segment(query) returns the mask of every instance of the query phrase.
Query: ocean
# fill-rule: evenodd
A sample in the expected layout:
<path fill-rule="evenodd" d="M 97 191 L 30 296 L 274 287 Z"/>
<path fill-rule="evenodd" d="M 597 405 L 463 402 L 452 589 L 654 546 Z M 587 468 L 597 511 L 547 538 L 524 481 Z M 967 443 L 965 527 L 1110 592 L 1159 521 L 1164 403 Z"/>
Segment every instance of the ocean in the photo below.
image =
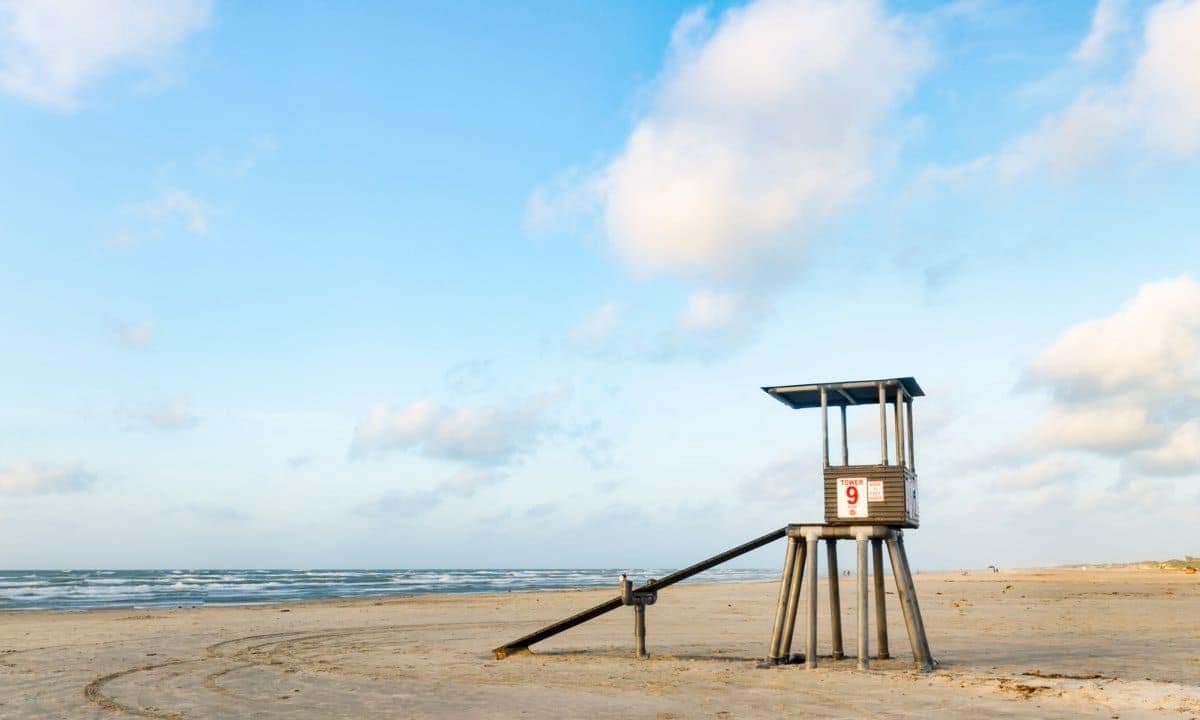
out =
<path fill-rule="evenodd" d="M 608 587 L 616 593 L 619 573 L 626 572 L 636 583 L 666 575 L 672 570 L 564 569 L 423 569 L 219 570 L 172 569 L 166 570 L 38 570 L 0 571 L 0 610 L 83 610 L 101 608 L 163 608 L 286 603 L 313 599 L 399 596 L 444 593 L 451 594 Z M 714 568 L 685 581 L 717 583 L 771 581 L 779 578 L 779 570 Z"/>

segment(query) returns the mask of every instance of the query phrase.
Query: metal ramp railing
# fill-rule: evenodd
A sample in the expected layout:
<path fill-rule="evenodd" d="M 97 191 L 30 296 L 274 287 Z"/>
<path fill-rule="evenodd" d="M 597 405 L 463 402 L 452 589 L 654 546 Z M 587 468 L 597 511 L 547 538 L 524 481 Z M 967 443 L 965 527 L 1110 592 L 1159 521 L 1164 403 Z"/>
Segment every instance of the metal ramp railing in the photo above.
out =
<path fill-rule="evenodd" d="M 787 527 L 778 529 L 726 551 L 646 584 L 633 590 L 633 595 L 653 594 L 662 589 L 775 541 L 784 538 Z M 620 595 L 607 601 L 526 635 L 511 642 L 493 649 L 496 659 L 502 659 L 522 650 L 526 650 L 532 645 L 605 614 L 626 604 L 626 599 Z"/>

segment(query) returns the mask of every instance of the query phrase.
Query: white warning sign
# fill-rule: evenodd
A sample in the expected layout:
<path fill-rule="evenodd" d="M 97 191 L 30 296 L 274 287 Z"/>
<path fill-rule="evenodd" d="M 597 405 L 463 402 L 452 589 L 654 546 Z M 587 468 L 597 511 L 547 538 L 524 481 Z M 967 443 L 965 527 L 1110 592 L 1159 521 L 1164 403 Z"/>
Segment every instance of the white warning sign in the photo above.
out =
<path fill-rule="evenodd" d="M 839 518 L 866 518 L 869 514 L 868 486 L 866 477 L 857 477 L 855 478 L 838 478 L 838 485 L 837 506 Z"/>
<path fill-rule="evenodd" d="M 885 500 L 884 489 L 884 482 L 881 480 L 870 480 L 868 483 L 868 498 L 869 502 L 882 502 Z"/>

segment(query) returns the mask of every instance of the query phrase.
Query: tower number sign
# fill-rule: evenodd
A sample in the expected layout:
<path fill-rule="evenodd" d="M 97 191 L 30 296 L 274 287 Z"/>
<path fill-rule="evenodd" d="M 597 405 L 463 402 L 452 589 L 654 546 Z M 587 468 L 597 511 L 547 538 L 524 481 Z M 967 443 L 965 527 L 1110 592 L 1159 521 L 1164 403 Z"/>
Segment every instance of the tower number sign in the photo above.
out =
<path fill-rule="evenodd" d="M 838 478 L 837 497 L 837 510 L 839 518 L 864 518 L 869 516 L 868 480 L 864 477 L 853 477 L 851 478 Z"/>

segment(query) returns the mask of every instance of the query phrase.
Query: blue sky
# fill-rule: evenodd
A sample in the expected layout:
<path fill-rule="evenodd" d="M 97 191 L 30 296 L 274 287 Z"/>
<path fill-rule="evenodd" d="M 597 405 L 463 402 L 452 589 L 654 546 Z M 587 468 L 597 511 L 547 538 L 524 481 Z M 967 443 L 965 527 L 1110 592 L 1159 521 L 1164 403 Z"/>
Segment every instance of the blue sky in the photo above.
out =
<path fill-rule="evenodd" d="M 675 566 L 821 511 L 816 413 L 789 411 L 759 391 L 760 385 L 915 375 L 929 393 L 915 405 L 923 524 L 908 540 L 918 566 L 941 568 L 1130 560 L 1198 553 L 1200 491 L 1200 79 L 1200 0 L 904 3 L 761 0 L 747 4 L 639 3 L 288 4 L 115 0 L 76 4 L 0 1 L 0 536 L 0 567 Z M 873 454 L 871 416 L 851 417 L 863 454 Z M 772 549 L 743 564 L 775 565 Z"/>

